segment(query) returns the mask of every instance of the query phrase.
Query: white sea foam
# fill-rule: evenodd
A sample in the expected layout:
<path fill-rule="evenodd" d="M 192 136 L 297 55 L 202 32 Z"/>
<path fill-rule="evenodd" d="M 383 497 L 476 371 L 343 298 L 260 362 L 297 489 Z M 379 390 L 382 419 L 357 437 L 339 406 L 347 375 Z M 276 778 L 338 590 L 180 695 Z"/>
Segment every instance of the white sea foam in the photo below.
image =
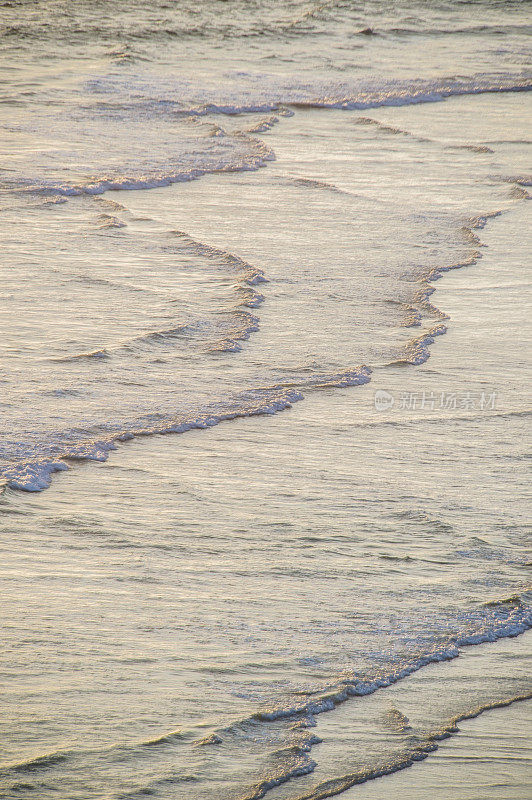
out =
<path fill-rule="evenodd" d="M 270 147 L 248 133 L 227 133 L 220 125 L 200 124 L 196 139 L 185 120 L 210 115 L 238 115 L 261 112 L 281 112 L 285 107 L 357 110 L 435 102 L 451 97 L 475 94 L 530 90 L 532 83 L 527 76 L 506 74 L 480 74 L 467 79 L 453 79 L 336 83 L 283 81 L 275 76 L 239 76 L 228 82 L 225 92 L 221 97 L 218 89 L 211 97 L 208 90 L 194 85 L 139 74 L 136 78 L 124 79 L 114 74 L 87 81 L 84 89 L 91 94 L 103 94 L 110 99 L 106 107 L 107 129 L 95 131 L 95 144 L 86 153 L 85 175 L 64 180 L 65 164 L 44 153 L 42 157 L 42 176 L 27 177 L 34 171 L 34 164 L 28 164 L 24 175 L 7 177 L 5 185 L 12 188 L 69 197 L 84 194 L 99 195 L 108 191 L 150 189 L 193 180 L 209 173 L 257 170 L 275 157 Z M 63 127 L 68 127 L 70 137 L 85 136 L 85 128 L 95 125 L 94 109 L 89 105 L 81 124 L 73 120 L 34 116 L 25 129 L 40 136 L 61 136 Z M 126 124 L 130 129 L 129 153 L 124 153 L 120 163 L 114 159 L 105 160 L 106 149 L 98 145 L 99 139 L 119 136 Z M 146 120 L 160 119 L 156 129 L 146 125 Z M 269 129 L 276 118 L 271 117 L 264 124 Z M 72 163 L 72 172 L 79 172 L 79 165 Z M 204 100 L 197 104 L 198 94 L 203 94 Z M 252 132 L 264 132 L 260 126 Z M 175 127 L 180 118 L 181 129 Z"/>
<path fill-rule="evenodd" d="M 31 492 L 40 491 L 48 487 L 53 473 L 67 469 L 69 460 L 82 460 L 105 461 L 118 442 L 128 441 L 135 437 L 171 433 L 183 433 L 190 430 L 210 428 L 221 422 L 242 417 L 273 414 L 291 407 L 292 404 L 302 399 L 302 394 L 294 390 L 285 390 L 273 391 L 256 390 L 243 393 L 241 398 L 212 407 L 197 415 L 178 415 L 161 419 L 151 424 L 129 424 L 125 429 L 118 426 L 110 426 L 113 431 L 106 434 L 102 429 L 98 438 L 89 437 L 78 442 L 68 443 L 67 437 L 49 447 L 59 456 L 52 459 L 49 454 L 33 459 L 22 459 L 4 467 L 1 473 L 12 488 Z"/>
<path fill-rule="evenodd" d="M 506 707 L 514 703 L 528 700 L 532 697 L 532 693 L 524 693 L 500 700 L 496 699 L 492 701 L 471 709 L 444 722 L 441 726 L 422 737 L 413 737 L 409 747 L 404 748 L 402 752 L 382 763 L 320 783 L 308 792 L 300 793 L 293 800 L 321 800 L 338 795 L 352 787 L 397 772 L 423 760 L 438 748 L 437 742 L 448 738 L 459 731 L 458 723 L 476 717 L 485 712 L 493 709 Z"/>

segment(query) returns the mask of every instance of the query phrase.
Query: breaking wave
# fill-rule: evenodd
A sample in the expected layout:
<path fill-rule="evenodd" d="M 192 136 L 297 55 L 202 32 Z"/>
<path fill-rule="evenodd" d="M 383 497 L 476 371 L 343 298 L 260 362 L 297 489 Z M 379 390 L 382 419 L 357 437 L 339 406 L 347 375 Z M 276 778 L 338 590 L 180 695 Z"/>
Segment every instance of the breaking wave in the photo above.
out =
<path fill-rule="evenodd" d="M 5 188 L 54 196 L 99 195 L 109 191 L 150 189 L 193 180 L 210 173 L 258 170 L 276 157 L 273 151 L 255 135 L 269 130 L 288 109 L 309 108 L 356 110 L 437 102 L 456 96 L 531 90 L 532 82 L 528 76 L 504 74 L 487 75 L 481 74 L 469 78 L 353 83 L 287 83 L 271 75 L 259 82 L 252 74 L 228 82 L 225 94 L 212 94 L 189 83 L 172 84 L 145 74 L 127 80 L 117 75 L 108 75 L 86 81 L 85 90 L 89 95 L 104 95 L 105 103 L 98 108 L 99 115 L 107 116 L 108 136 L 123 134 L 126 125 L 131 127 L 134 146 L 129 157 L 138 159 L 118 166 L 104 161 L 105 147 L 94 147 L 86 152 L 86 174 L 64 180 L 65 165 L 47 161 L 43 153 L 43 176 L 27 177 L 34 172 L 34 164 L 29 164 L 20 177 L 7 176 L 2 180 Z M 72 140 L 85 135 L 85 129 L 94 125 L 95 108 L 91 103 L 80 115 L 79 120 L 35 116 L 28 129 L 53 138 L 68 127 Z M 201 121 L 201 117 L 273 112 L 277 115 L 267 117 L 245 132 L 237 131 L 230 133 L 217 124 Z M 409 133 L 378 124 L 385 132 Z M 197 137 L 193 136 L 190 122 L 199 125 Z M 106 226 L 120 226 L 120 221 L 107 220 Z M 183 126 L 181 133 L 174 127 L 178 121 Z M 157 118 L 161 127 L 150 125 Z M 362 118 L 368 124 L 376 124 L 369 118 Z M 198 94 L 204 98 L 197 103 Z"/>

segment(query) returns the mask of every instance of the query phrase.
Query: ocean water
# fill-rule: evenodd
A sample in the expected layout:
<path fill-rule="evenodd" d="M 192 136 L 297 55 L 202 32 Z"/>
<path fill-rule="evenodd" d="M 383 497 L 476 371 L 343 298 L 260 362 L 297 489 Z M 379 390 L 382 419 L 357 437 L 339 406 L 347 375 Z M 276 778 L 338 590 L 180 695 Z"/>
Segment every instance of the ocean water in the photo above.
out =
<path fill-rule="evenodd" d="M 454 736 L 463 721 L 494 708 L 516 720 L 532 695 L 525 649 L 511 641 L 532 627 L 526 439 L 530 412 L 530 122 L 530 6 L 521 2 L 221 2 L 15 2 L 0 2 L 2 279 L 0 445 L 3 617 L 0 797 L 6 798 L 282 800 L 379 796 L 379 784 L 428 766 L 439 742 Z M 506 797 L 525 798 L 531 747 L 496 754 L 507 776 Z M 458 773 L 430 794 L 472 799 Z M 489 775 L 477 797 L 503 797 Z M 472 749 L 490 757 L 491 740 Z M 439 770 L 456 768 L 438 752 Z M 402 782 L 396 796 L 415 797 Z"/>

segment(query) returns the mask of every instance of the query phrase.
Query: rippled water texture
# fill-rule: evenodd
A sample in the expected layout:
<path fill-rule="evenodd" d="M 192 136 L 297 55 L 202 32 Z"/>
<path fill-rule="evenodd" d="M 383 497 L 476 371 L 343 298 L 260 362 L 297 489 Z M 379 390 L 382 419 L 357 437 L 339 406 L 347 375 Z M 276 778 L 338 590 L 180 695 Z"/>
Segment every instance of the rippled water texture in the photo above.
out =
<path fill-rule="evenodd" d="M 514 732 L 528 714 L 527 631 L 531 626 L 526 468 L 530 378 L 529 360 L 530 19 L 526 2 L 165 2 L 48 2 L 0 2 L 2 276 L 0 457 L 4 643 L 0 664 L 4 687 L 0 798 L 131 799 L 148 795 L 166 800 L 315 800 L 338 794 L 369 799 L 381 790 L 411 800 L 425 791 L 399 775 L 426 775 L 433 797 L 525 798 L 530 749 Z M 513 720 L 513 739 L 499 748 L 476 718 Z M 493 767 L 461 781 L 463 766 L 486 757 Z M 472 758 L 459 750 L 463 725 Z"/>

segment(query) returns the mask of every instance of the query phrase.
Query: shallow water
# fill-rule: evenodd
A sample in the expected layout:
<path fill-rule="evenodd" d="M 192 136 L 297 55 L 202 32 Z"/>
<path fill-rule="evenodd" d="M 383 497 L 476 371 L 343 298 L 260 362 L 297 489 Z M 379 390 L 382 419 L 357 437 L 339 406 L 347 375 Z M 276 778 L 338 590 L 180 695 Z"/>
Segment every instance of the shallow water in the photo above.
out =
<path fill-rule="evenodd" d="M 526 437 L 529 413 L 529 183 L 530 75 L 526 73 L 528 19 L 519 3 L 388 4 L 325 3 L 123 4 L 120 15 L 109 16 L 103 3 L 4 3 L 3 187 L 1 469 L 6 488 L 0 502 L 5 590 L 1 797 L 122 798 L 293 798 L 356 794 L 346 775 L 376 776 L 431 752 L 432 737 L 457 718 L 529 695 L 522 650 L 505 662 L 503 642 L 493 646 L 487 681 L 466 658 L 461 669 L 433 666 L 530 628 Z M 411 733 L 397 708 L 381 711 L 380 699 L 420 675 L 425 688 Z"/>

